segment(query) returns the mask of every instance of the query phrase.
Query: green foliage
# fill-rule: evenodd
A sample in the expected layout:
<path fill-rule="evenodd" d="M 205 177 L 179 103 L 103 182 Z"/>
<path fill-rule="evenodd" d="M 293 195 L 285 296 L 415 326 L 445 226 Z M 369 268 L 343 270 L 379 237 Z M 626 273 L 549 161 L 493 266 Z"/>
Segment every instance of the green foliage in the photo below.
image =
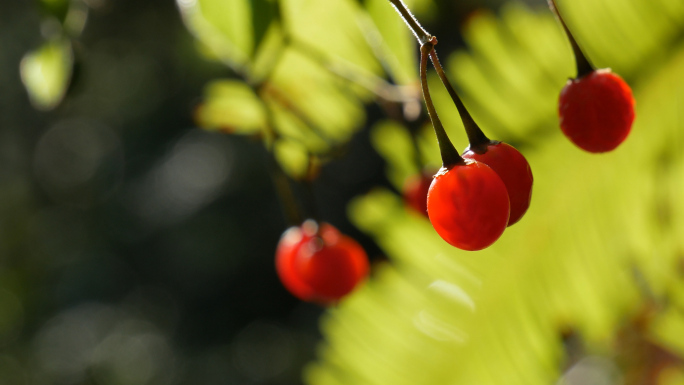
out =
<path fill-rule="evenodd" d="M 208 101 L 199 107 L 196 113 L 196 121 L 203 127 L 220 129 L 232 133 L 251 134 L 259 131 L 265 126 L 266 114 L 260 101 L 255 93 L 244 83 L 232 80 L 223 80 L 214 82 L 208 85 L 205 91 Z"/>
<path fill-rule="evenodd" d="M 422 171 L 417 169 L 415 160 L 417 155 L 417 150 L 413 144 L 411 135 L 401 124 L 390 121 L 382 121 L 375 125 L 371 130 L 371 139 L 373 144 L 376 149 L 388 162 L 389 167 L 386 172 L 388 179 L 400 190 L 407 178 Z"/>
<path fill-rule="evenodd" d="M 292 177 L 299 178 L 306 174 L 306 162 L 302 162 L 302 157 L 312 156 L 325 158 L 330 152 L 342 146 L 365 121 L 365 103 L 372 100 L 373 94 L 417 100 L 418 92 L 410 92 L 408 97 L 397 87 L 387 82 L 386 77 L 415 89 L 417 76 L 414 40 L 394 11 L 382 0 L 368 0 L 368 13 L 358 2 L 350 0 L 319 1 L 297 0 L 279 1 L 213 0 L 179 1 L 179 5 L 186 23 L 210 57 L 226 63 L 241 77 L 241 81 L 230 80 L 232 86 L 242 90 L 235 93 L 212 82 L 205 91 L 204 102 L 198 109 L 198 125 L 208 129 L 221 128 L 244 134 L 260 133 L 269 140 L 276 140 L 275 148 L 288 148 L 276 157 L 284 170 Z"/>

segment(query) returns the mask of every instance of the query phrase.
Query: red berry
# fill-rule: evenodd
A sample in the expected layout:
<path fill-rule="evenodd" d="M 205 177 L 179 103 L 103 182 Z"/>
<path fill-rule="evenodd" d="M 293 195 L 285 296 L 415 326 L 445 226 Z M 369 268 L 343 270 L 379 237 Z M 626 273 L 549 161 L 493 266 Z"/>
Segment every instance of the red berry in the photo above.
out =
<path fill-rule="evenodd" d="M 313 238 L 317 231 L 317 226 L 315 222 L 311 221 L 307 221 L 301 226 L 293 226 L 286 230 L 282 235 L 276 250 L 276 271 L 284 287 L 295 296 L 303 300 L 307 300 L 313 296 L 313 289 L 305 282 L 300 277 L 296 270 L 296 262 L 298 253 L 301 246 Z"/>
<path fill-rule="evenodd" d="M 427 195 L 433 179 L 432 175 L 418 174 L 408 178 L 404 186 L 403 195 L 404 200 L 407 205 L 417 212 L 427 217 Z"/>
<path fill-rule="evenodd" d="M 449 169 L 442 168 L 435 177 L 430 188 L 427 201 L 429 218 L 436 231 L 445 241 L 458 248 L 471 251 L 484 249 L 497 240 L 502 234 L 508 223 L 510 211 L 509 197 L 504 183 L 494 170 L 483 163 L 466 159 L 464 163 L 458 164 Z"/>
<path fill-rule="evenodd" d="M 324 223 L 319 229 L 315 222 L 310 220 L 306 222 L 300 227 L 293 227 L 287 230 L 283 235 L 276 251 L 276 268 L 283 285 L 294 295 L 302 300 L 328 304 L 336 302 L 354 289 L 368 274 L 369 267 L 367 255 L 361 246 L 354 240 L 342 234 L 331 225 Z"/>
<path fill-rule="evenodd" d="M 597 153 L 611 151 L 626 139 L 631 129 L 635 114 L 634 110 L 635 102 L 630 88 L 623 79 L 609 69 L 593 70 L 589 75 L 569 80 L 561 92 L 559 100 L 559 108 L 560 126 L 564 134 L 577 146 L 589 152 Z"/>
<path fill-rule="evenodd" d="M 510 199 L 510 216 L 508 222 L 508 227 L 517 222 L 524 215 L 528 208 L 530 203 L 533 183 L 533 175 L 529 164 L 523 155 L 513 147 L 503 142 L 491 142 L 482 153 L 476 152 L 469 148 L 464 153 L 462 157 L 466 159 L 472 159 L 485 164 L 494 170 L 499 176 L 505 185 Z"/>

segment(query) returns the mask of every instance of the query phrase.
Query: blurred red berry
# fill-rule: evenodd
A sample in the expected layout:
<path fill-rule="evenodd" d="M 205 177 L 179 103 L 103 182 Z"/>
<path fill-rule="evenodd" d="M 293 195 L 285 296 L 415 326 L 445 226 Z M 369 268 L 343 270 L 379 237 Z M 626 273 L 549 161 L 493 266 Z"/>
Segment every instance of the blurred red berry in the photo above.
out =
<path fill-rule="evenodd" d="M 321 224 L 320 229 L 313 220 L 308 220 L 302 226 L 289 228 L 282 236 L 276 252 L 276 270 L 283 284 L 293 295 L 302 300 L 324 304 L 330 304 L 336 302 L 349 293 L 367 276 L 369 268 L 368 258 L 362 247 L 351 238 L 342 234 L 334 227 L 326 223 Z"/>
<path fill-rule="evenodd" d="M 431 175 L 417 174 L 409 177 L 404 185 L 403 194 L 404 202 L 415 211 L 427 217 L 428 216 L 427 209 L 427 195 L 433 178 Z"/>

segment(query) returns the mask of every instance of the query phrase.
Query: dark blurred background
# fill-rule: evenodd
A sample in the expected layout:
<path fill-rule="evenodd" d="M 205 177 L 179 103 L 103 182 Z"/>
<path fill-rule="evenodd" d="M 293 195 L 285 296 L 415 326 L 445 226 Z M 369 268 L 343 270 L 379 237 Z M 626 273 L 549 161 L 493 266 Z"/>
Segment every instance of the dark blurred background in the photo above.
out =
<path fill-rule="evenodd" d="M 41 45 L 50 29 L 49 1 L 9 1 L 4 1 L 0 13 L 0 384 L 300 384 L 300 368 L 315 356 L 321 307 L 299 302 L 282 288 L 273 269 L 274 248 L 287 225 L 269 177 L 267 156 L 261 144 L 248 138 L 205 132 L 194 127 L 193 113 L 205 84 L 212 79 L 233 76 L 225 66 L 202 59 L 172 0 L 88 0 L 88 18 L 81 34 L 73 40 L 75 72 L 64 100 L 50 112 L 34 109 L 18 74 L 23 55 Z M 346 220 L 347 200 L 385 181 L 382 159 L 372 150 L 366 130 L 359 131 L 343 156 L 326 165 L 313 188 L 320 217 L 361 242 L 374 260 L 381 257 L 379 249 Z M 463 43 L 454 26 L 463 22 L 471 12 L 483 7 L 496 8 L 499 1 L 437 1 L 438 17 L 426 20 L 426 28 L 440 37 L 441 52 L 448 53 Z M 369 123 L 381 116 L 378 108 L 369 107 Z"/>

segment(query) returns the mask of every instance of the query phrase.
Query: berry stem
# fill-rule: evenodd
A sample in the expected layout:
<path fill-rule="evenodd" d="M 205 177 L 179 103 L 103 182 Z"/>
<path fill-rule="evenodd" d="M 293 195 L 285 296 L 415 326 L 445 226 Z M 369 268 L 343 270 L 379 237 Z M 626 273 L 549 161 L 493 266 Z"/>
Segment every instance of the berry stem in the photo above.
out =
<path fill-rule="evenodd" d="M 422 68 L 423 60 L 427 61 L 428 52 L 435 68 L 442 82 L 447 89 L 453 101 L 456 106 L 465 128 L 470 144 L 470 149 L 477 153 L 485 153 L 487 147 L 492 141 L 486 136 L 475 122 L 467 110 L 448 79 L 440 63 L 434 47 L 437 42 L 436 38 L 425 31 L 420 25 L 416 19 L 401 0 L 389 0 L 405 21 L 421 44 L 421 78 L 424 97 L 428 106 L 428 111 L 438 138 L 443 160 L 444 162 L 446 156 L 449 161 L 455 164 L 463 161 L 459 156 L 457 160 L 450 154 L 451 150 L 448 147 L 454 148 L 446 135 L 432 104 L 427 87 L 427 82 L 423 79 L 426 75 L 426 69 Z"/>
<path fill-rule="evenodd" d="M 486 152 L 486 147 L 493 142 L 483 133 L 483 132 L 473 119 L 460 98 L 451 84 L 445 73 L 434 48 L 430 53 L 430 57 L 438 75 L 449 93 L 459 113 L 469 140 L 470 149 L 477 153 L 482 153 Z"/>
<path fill-rule="evenodd" d="M 449 139 L 440 121 L 431 98 L 427 82 L 427 59 L 437 43 L 437 39 L 425 31 L 414 16 L 408 9 L 402 0 L 389 0 L 415 35 L 421 45 L 420 49 L 421 53 L 420 72 L 422 90 L 429 116 L 436 134 L 443 163 L 443 167 L 449 169 L 458 164 L 463 164 L 464 161 Z"/>
<path fill-rule="evenodd" d="M 389 0 L 395 8 L 399 13 L 405 22 L 409 27 L 421 45 L 421 46 L 431 41 L 432 37 L 419 23 L 415 17 L 405 5 L 402 0 Z"/>
<path fill-rule="evenodd" d="M 295 198 L 291 184 L 289 179 L 279 164 L 275 156 L 274 147 L 275 141 L 280 137 L 274 129 L 273 111 L 266 105 L 267 122 L 265 128 L 265 134 L 263 141 L 268 154 L 268 165 L 271 177 L 275 187 L 279 202 L 289 226 L 293 226 L 301 224 L 303 220 L 300 210 Z"/>
<path fill-rule="evenodd" d="M 463 164 L 464 160 L 459 154 L 449 139 L 447 134 L 438 116 L 430 95 L 427 80 L 427 62 L 428 56 L 437 42 L 436 37 L 431 37 L 431 40 L 421 45 L 420 52 L 421 50 L 420 73 L 422 90 L 429 116 L 431 120 L 438 142 L 444 168 L 450 169 L 457 164 Z"/>
<path fill-rule="evenodd" d="M 548 0 L 549 7 L 560 22 L 570 42 L 575 57 L 577 72 L 576 78 L 580 78 L 594 71 L 595 69 L 581 49 L 574 37 L 568 28 L 557 7 L 555 0 Z"/>
<path fill-rule="evenodd" d="M 274 183 L 279 201 L 287 221 L 290 226 L 299 225 L 304 221 L 293 193 L 290 181 L 278 164 L 272 152 L 269 152 L 269 163 L 272 179 Z"/>
<path fill-rule="evenodd" d="M 304 188 L 304 201 L 305 213 L 307 217 L 312 219 L 318 223 L 321 223 L 319 214 L 314 186 L 314 181 L 317 175 L 316 163 L 314 154 L 308 152 L 308 161 L 307 174 L 303 180 Z"/>

